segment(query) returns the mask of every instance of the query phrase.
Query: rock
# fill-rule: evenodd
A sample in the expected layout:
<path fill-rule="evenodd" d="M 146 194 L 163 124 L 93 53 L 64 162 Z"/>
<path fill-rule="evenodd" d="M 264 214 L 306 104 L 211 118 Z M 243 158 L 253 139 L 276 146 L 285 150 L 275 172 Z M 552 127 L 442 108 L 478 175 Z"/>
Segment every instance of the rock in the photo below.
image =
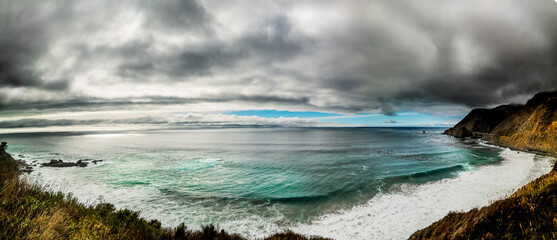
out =
<path fill-rule="evenodd" d="M 472 137 L 474 132 L 484 133 L 488 133 L 492 131 L 495 127 L 512 114 L 520 110 L 523 105 L 502 105 L 492 109 L 475 109 L 471 111 L 468 115 L 457 124 L 453 127 L 445 131 L 444 134 L 451 135 L 457 137 Z M 467 130 L 463 130 L 464 127 Z"/>
<path fill-rule="evenodd" d="M 82 167 L 86 167 L 88 164 L 84 162 L 80 161 L 76 162 L 77 163 L 71 162 L 63 162 L 61 159 L 57 160 L 53 159 L 48 163 L 42 163 L 41 166 L 44 167 L 72 167 L 77 166 Z"/>

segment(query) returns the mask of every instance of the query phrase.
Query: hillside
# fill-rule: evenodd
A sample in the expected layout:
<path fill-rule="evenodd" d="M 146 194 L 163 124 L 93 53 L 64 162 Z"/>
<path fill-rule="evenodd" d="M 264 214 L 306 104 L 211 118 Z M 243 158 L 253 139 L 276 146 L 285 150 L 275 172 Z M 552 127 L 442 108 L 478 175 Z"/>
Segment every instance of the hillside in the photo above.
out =
<path fill-rule="evenodd" d="M 106 203 L 99 204 L 95 206 L 88 206 L 78 202 L 77 198 L 58 192 L 50 192 L 46 191 L 36 184 L 31 184 L 20 177 L 19 165 L 5 150 L 0 150 L 0 239 L 121 239 L 214 239 L 227 240 L 246 239 L 236 234 L 230 234 L 213 226 L 205 226 L 199 231 L 188 230 L 183 224 L 173 229 L 161 227 L 161 223 L 157 220 L 146 220 L 140 217 L 138 212 L 126 209 L 116 210 L 113 205 Z M 264 239 L 270 240 L 287 239 L 324 239 L 319 237 L 307 237 L 290 232 L 275 234 Z"/>
<path fill-rule="evenodd" d="M 474 109 L 462 120 L 458 124 L 451 128 L 446 130 L 444 133 L 450 135 L 458 137 L 479 137 L 481 133 L 489 133 L 497 126 L 511 115 L 521 109 L 523 105 L 502 105 L 492 109 Z"/>
<path fill-rule="evenodd" d="M 475 137 L 484 139 L 498 145 L 522 150 L 531 151 L 533 150 L 555 154 L 557 153 L 557 91 L 543 92 L 537 94 L 524 105 L 505 105 L 492 109 L 474 109 L 461 121 L 453 127 L 445 131 L 445 134 L 451 135 L 457 137 Z"/>
<path fill-rule="evenodd" d="M 498 145 L 510 147 L 525 150 L 534 150 L 552 153 L 557 153 L 557 91 L 553 92 L 545 92 L 537 94 L 524 105 L 521 109 L 504 120 L 494 128 L 486 138 L 488 140 Z"/>
<path fill-rule="evenodd" d="M 450 213 L 442 219 L 426 228 L 418 231 L 413 234 L 409 239 L 557 239 L 557 164 L 552 171 L 523 187 L 507 199 L 500 200 L 480 209 L 474 209 L 465 213 Z"/>
<path fill-rule="evenodd" d="M 506 199 L 500 200 L 480 209 L 474 209 L 465 213 L 450 213 L 442 219 L 426 228 L 415 232 L 409 239 L 557 239 L 557 162 L 551 172 L 528 184 Z M 538 93 L 524 105 L 508 105 L 490 109 L 474 110 L 459 123 L 444 133 L 458 137 L 475 137 L 487 140 L 497 145 L 528 151 L 539 151 L 553 155 L 557 155 L 557 91 Z M 508 109 L 506 113 L 501 112 L 501 109 Z"/>

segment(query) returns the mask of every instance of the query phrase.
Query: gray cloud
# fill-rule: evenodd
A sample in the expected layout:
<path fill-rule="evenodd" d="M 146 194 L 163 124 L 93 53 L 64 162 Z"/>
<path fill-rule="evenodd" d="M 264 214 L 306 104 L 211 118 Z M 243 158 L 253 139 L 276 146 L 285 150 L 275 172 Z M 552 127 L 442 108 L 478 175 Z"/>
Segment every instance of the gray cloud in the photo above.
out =
<path fill-rule="evenodd" d="M 139 2 L 138 6 L 141 10 L 146 12 L 146 27 L 158 29 L 163 28 L 168 28 L 171 30 L 182 31 L 185 29 L 194 29 L 203 32 L 212 30 L 210 25 L 212 20 L 210 14 L 205 10 L 200 1 L 196 0 L 177 0 L 163 1 L 145 0 Z"/>
<path fill-rule="evenodd" d="M 0 122 L 0 128 L 14 128 L 37 127 L 61 126 L 83 125 L 87 125 L 103 123 L 103 120 L 85 120 L 63 119 L 52 120 L 42 119 L 37 119 L 31 118 L 29 119 L 22 119 L 11 121 L 4 121 Z"/>
<path fill-rule="evenodd" d="M 68 79 L 43 79 L 39 72 L 34 68 L 35 61 L 37 57 L 45 53 L 48 49 L 50 34 L 49 29 L 51 24 L 61 21 L 66 17 L 65 8 L 59 8 L 51 4 L 37 3 L 40 7 L 53 7 L 54 9 L 49 13 L 37 14 L 33 8 L 29 7 L 28 2 L 20 1 L 2 1 L 0 4 L 0 32 L 2 32 L 0 39 L 0 74 L 1 87 L 22 87 L 41 88 L 49 90 L 66 90 L 70 84 Z"/>
<path fill-rule="evenodd" d="M 241 116 L 218 114 L 206 114 L 190 113 L 188 114 L 181 114 L 158 116 L 148 116 L 136 118 L 114 119 L 89 119 L 85 120 L 69 119 L 48 119 L 26 118 L 9 121 L 0 121 L 0 129 L 23 128 L 63 127 L 86 125 L 113 126 L 124 125 L 128 126 L 132 125 L 157 126 L 164 125 L 167 127 L 227 127 L 235 126 L 240 127 L 297 127 L 320 126 L 341 126 L 340 124 L 334 123 L 326 123 L 309 120 L 294 118 L 285 118 L 271 119 L 252 116 Z"/>
<path fill-rule="evenodd" d="M 0 93 L 0 107 L 2 111 L 18 109 L 116 109 L 131 106 L 203 103 L 238 103 L 248 106 L 264 103 L 277 107 L 301 106 L 323 111 L 362 112 L 379 112 L 392 117 L 398 111 L 418 111 L 439 114 L 446 110 L 488 106 L 519 100 L 541 90 L 557 89 L 557 4 L 552 1 L 441 1 L 437 0 L 411 1 L 296 1 L 275 3 L 269 2 L 232 2 L 183 0 L 161 1 L 138 0 L 85 2 L 81 1 L 8 1 L 0 3 Z"/>
<path fill-rule="evenodd" d="M 26 102 L 22 104 L 0 105 L 4 110 L 15 109 L 26 110 L 33 109 L 37 110 L 50 109 L 64 109 L 79 110 L 84 109 L 111 110 L 123 108 L 127 106 L 146 106 L 169 105 L 175 105 L 197 103 L 216 103 L 237 101 L 247 103 L 253 102 L 264 103 L 274 103 L 279 104 L 283 103 L 304 105 L 309 101 L 309 97 L 286 97 L 267 95 L 244 95 L 229 94 L 225 95 L 207 96 L 203 98 L 182 98 L 172 97 L 150 96 L 146 96 L 139 98 L 121 98 L 113 99 L 91 98 L 79 98 L 60 101 L 53 101 L 45 102 L 41 101 L 31 102 Z"/>

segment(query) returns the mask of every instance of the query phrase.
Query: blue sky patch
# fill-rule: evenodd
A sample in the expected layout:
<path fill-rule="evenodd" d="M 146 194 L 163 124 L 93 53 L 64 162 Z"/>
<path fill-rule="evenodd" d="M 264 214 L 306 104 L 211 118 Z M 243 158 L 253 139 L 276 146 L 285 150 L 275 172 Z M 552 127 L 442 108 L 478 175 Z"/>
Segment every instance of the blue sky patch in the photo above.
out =
<path fill-rule="evenodd" d="M 241 116 L 256 116 L 264 118 L 295 118 L 308 119 L 325 122 L 335 123 L 339 123 L 357 126 L 375 126 L 396 127 L 419 126 L 444 127 L 448 127 L 452 126 L 462 118 L 462 115 L 454 116 L 438 116 L 414 112 L 399 112 L 394 116 L 387 116 L 383 114 L 373 113 L 345 114 L 305 111 L 288 111 L 266 110 L 246 110 L 244 111 L 236 111 L 226 112 L 226 114 Z"/>

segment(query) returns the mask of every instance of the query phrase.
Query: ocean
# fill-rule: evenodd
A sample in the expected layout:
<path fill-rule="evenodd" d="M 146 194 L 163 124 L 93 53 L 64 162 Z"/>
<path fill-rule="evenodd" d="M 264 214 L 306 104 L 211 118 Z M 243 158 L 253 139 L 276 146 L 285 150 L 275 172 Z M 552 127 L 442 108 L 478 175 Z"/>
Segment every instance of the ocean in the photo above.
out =
<path fill-rule="evenodd" d="M 450 211 L 467 211 L 505 197 L 528 182 L 550 171 L 553 158 L 492 146 L 481 141 L 457 139 L 442 134 L 443 129 L 433 128 L 237 128 L 233 129 L 203 129 L 99 133 L 56 133 L 0 135 L 1 140 L 8 141 L 9 151 L 17 158 L 29 162 L 47 162 L 54 158 L 74 162 L 80 159 L 95 159 L 104 161 L 84 167 L 61 168 L 35 167 L 35 171 L 25 177 L 51 190 L 70 193 L 84 203 L 95 204 L 102 202 L 112 203 L 118 208 L 127 208 L 138 211 L 147 219 L 158 218 L 166 227 L 174 227 L 183 222 L 192 230 L 209 223 L 250 238 L 259 238 L 289 229 L 301 234 L 316 235 L 338 239 L 405 239 L 413 232 L 428 225 L 441 218 Z"/>

